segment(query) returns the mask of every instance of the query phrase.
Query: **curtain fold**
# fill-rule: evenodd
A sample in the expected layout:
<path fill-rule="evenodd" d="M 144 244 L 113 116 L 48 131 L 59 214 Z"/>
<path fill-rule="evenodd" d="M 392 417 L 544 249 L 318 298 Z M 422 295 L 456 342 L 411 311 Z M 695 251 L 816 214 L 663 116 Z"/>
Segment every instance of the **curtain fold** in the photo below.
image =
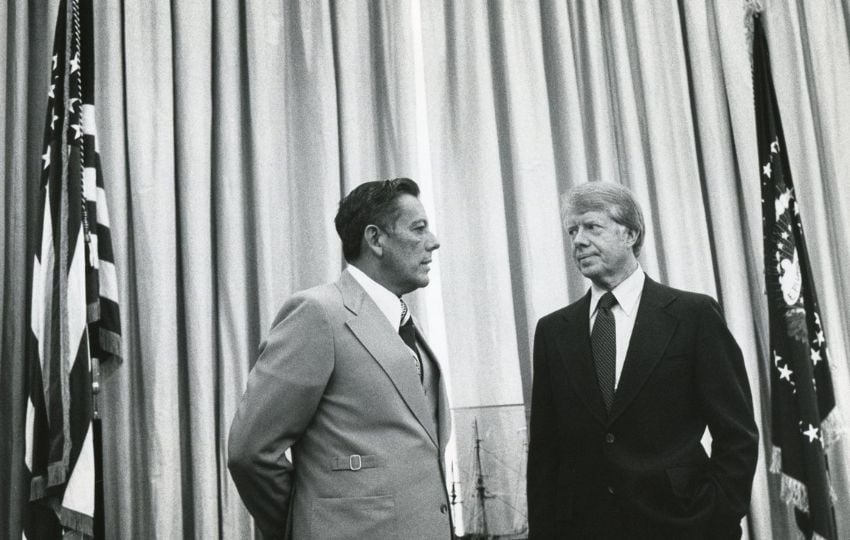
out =
<path fill-rule="evenodd" d="M 446 370 L 458 434 L 450 458 L 461 465 L 476 414 L 488 439 L 521 449 L 531 385 L 531 347 L 537 319 L 583 295 L 588 285 L 575 268 L 560 223 L 559 196 L 571 186 L 591 180 L 622 181 L 643 203 L 649 231 L 640 261 L 649 275 L 670 285 L 711 294 L 722 302 L 728 324 L 743 350 L 763 440 L 746 531 L 751 538 L 793 538 L 794 516 L 780 500 L 778 481 L 768 473 L 770 397 L 766 299 L 764 295 L 759 176 L 749 55 L 742 2 L 736 0 L 623 2 L 524 0 L 497 2 L 439 0 L 201 3 L 177 0 L 167 3 L 104 2 L 95 12 L 98 130 L 120 288 L 126 361 L 104 385 L 104 469 L 109 537 L 245 538 L 253 527 L 226 470 L 228 430 L 260 344 L 282 300 L 298 290 L 335 279 L 343 265 L 333 220 L 340 197 L 361 182 L 407 175 L 421 183 L 422 197 L 442 246 L 435 256 L 430 287 L 414 294 L 411 302 Z M 765 1 L 765 25 L 792 168 L 826 329 L 838 409 L 850 418 L 850 271 L 850 153 L 844 148 L 850 139 L 850 13 L 845 2 Z M 30 263 L 25 257 L 41 154 L 52 36 L 58 1 L 0 4 L 0 56 L 6 59 L 0 94 L 0 125 L 7 141 L 0 162 L 3 171 L 0 318 L 0 432 L 22 434 L 25 409 L 24 343 Z M 24 437 L 15 435 L 0 443 L 0 502 L 0 536 L 20 537 L 20 511 L 28 490 L 22 470 Z M 850 444 L 845 437 L 828 454 L 838 508 L 850 508 Z M 499 418 L 479 412 L 492 405 L 509 411 Z M 838 511 L 839 531 L 850 532 L 850 518 Z M 465 482 L 464 472 L 453 471 L 452 481 Z"/>

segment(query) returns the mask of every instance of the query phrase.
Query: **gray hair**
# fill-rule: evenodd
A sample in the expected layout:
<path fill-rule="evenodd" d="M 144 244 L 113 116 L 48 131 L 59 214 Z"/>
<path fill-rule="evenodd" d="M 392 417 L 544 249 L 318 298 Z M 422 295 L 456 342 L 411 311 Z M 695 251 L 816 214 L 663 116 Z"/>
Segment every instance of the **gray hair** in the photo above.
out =
<path fill-rule="evenodd" d="M 635 233 L 637 237 L 632 249 L 635 256 L 639 255 L 644 240 L 645 226 L 641 208 L 633 194 L 628 188 L 621 184 L 611 182 L 593 181 L 575 186 L 563 195 L 561 199 L 561 215 L 562 223 L 566 226 L 568 216 L 581 214 L 593 211 L 605 213 L 617 223 L 626 227 Z"/>

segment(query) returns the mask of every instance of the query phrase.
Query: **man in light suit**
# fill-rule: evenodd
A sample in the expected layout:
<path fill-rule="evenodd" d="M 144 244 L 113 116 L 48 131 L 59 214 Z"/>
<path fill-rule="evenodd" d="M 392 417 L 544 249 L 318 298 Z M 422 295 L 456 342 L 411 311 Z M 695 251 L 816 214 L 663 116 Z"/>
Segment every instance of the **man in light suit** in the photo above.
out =
<path fill-rule="evenodd" d="M 711 297 L 666 287 L 646 277 L 637 260 L 644 233 L 643 216 L 630 191 L 619 184 L 594 182 L 575 187 L 566 197 L 562 213 L 578 268 L 593 284 L 582 299 L 539 320 L 534 341 L 534 370 L 528 467 L 529 538 L 660 539 L 728 539 L 741 537 L 740 521 L 747 512 L 757 456 L 758 434 L 753 415 L 751 394 L 741 352 L 724 322 L 719 305 Z M 700 441 L 707 426 L 713 439 L 709 458 Z"/>
<path fill-rule="evenodd" d="M 302 291 L 284 303 L 262 348 L 230 430 L 228 467 L 244 502 L 265 536 L 303 539 L 448 539 L 452 534 L 443 460 L 450 429 L 446 392 L 439 364 L 421 333 L 415 327 L 401 295 L 427 285 L 432 254 L 440 244 L 429 228 L 416 183 L 406 178 L 362 184 L 342 200 L 335 221 L 348 265 L 337 282 Z M 283 452 L 291 450 L 291 462 Z"/>

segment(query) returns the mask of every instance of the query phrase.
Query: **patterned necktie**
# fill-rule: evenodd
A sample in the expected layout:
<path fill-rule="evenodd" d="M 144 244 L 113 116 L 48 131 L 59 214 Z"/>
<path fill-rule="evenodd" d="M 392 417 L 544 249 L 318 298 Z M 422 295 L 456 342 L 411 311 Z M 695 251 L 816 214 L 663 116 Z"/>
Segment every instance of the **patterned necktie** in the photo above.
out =
<path fill-rule="evenodd" d="M 400 336 L 407 346 L 414 352 L 415 364 L 420 382 L 423 382 L 423 375 L 421 362 L 418 349 L 416 345 L 415 332 L 415 326 L 413 322 L 412 316 L 409 311 L 405 302 L 400 299 L 402 309 L 401 316 L 401 324 L 398 331 Z"/>
<path fill-rule="evenodd" d="M 612 292 L 607 292 L 600 299 L 597 305 L 597 313 L 591 336 L 592 351 L 595 362 L 597 376 L 606 410 L 610 411 L 614 396 L 615 384 L 616 342 L 616 329 L 615 320 L 611 308 L 618 303 Z"/>

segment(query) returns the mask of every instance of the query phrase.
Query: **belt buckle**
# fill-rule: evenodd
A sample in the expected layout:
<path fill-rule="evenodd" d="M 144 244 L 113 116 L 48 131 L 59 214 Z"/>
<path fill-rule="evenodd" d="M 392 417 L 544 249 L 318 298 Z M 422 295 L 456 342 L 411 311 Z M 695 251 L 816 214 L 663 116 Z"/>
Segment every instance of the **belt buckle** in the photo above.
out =
<path fill-rule="evenodd" d="M 357 471 L 361 470 L 362 466 L 362 459 L 360 455 L 355 454 L 349 456 L 349 467 L 351 471 Z"/>

